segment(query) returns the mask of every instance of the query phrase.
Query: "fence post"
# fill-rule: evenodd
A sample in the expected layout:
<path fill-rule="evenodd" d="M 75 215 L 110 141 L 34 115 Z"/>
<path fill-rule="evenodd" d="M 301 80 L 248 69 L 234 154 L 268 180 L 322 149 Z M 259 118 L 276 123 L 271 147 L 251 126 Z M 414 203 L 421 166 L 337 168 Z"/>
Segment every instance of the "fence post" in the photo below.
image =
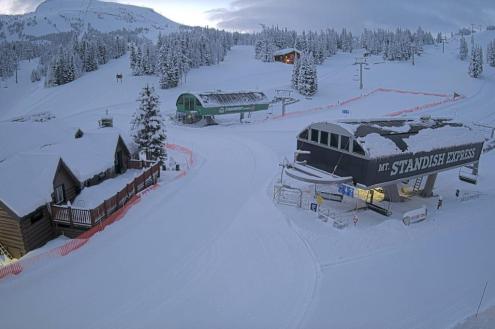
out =
<path fill-rule="evenodd" d="M 104 200 L 104 204 L 103 202 L 104 206 L 105 218 L 108 217 L 107 201 L 108 200 Z"/>
<path fill-rule="evenodd" d="M 89 211 L 91 223 L 91 227 L 93 227 L 95 224 L 95 218 L 94 209 L 93 209 L 89 210 Z"/>
<path fill-rule="evenodd" d="M 72 208 L 70 206 L 67 208 L 68 212 L 70 225 L 72 227 L 74 227 L 73 220 L 72 212 Z"/>

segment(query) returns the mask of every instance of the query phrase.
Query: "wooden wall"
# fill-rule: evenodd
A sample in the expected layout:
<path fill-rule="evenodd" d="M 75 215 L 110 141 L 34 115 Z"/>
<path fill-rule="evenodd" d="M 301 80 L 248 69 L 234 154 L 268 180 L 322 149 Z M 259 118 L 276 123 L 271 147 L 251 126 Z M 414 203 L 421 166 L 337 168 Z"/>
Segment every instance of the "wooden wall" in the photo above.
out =
<path fill-rule="evenodd" d="M 26 253 L 32 250 L 40 247 L 55 237 L 55 233 L 51 223 L 50 216 L 46 206 L 42 206 L 36 211 L 42 211 L 43 215 L 41 219 L 34 221 L 32 219 L 33 214 L 26 216 L 20 220 L 20 226 L 21 230 L 24 240 Z"/>
<path fill-rule="evenodd" d="M 80 189 L 79 183 L 69 172 L 64 165 L 60 164 L 54 178 L 53 185 L 53 190 L 58 186 L 62 184 L 64 185 L 65 195 L 66 199 L 72 202 L 79 193 Z M 52 195 L 53 200 L 55 195 Z"/>
<path fill-rule="evenodd" d="M 12 255 L 14 257 L 18 258 L 25 254 L 26 251 L 20 227 L 20 223 L 18 219 L 12 214 L 0 203 L 0 241 L 8 250 Z"/>
<path fill-rule="evenodd" d="M 120 137 L 119 137 L 115 153 L 115 157 L 117 157 L 118 152 L 122 152 L 122 160 L 123 172 L 125 172 L 126 171 L 128 167 L 128 163 L 131 157 L 131 155 L 122 138 Z"/>

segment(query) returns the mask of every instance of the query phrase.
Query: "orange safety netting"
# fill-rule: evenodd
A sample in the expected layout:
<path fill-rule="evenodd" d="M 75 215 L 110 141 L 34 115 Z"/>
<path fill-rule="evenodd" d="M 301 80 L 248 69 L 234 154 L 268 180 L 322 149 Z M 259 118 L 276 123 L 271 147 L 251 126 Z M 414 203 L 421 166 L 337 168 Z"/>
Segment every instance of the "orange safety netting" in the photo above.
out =
<path fill-rule="evenodd" d="M 377 88 L 368 93 L 357 96 L 351 98 L 337 103 L 313 108 L 290 112 L 286 113 L 285 116 L 279 115 L 273 117 L 270 119 L 279 119 L 307 114 L 307 113 L 316 112 L 324 110 L 334 109 L 351 103 L 380 92 L 385 93 L 395 93 L 417 95 L 441 97 L 444 98 L 443 100 L 418 106 L 412 108 L 395 111 L 387 114 L 389 116 L 396 116 L 404 114 L 432 108 L 444 104 L 458 101 L 466 97 L 463 96 L 456 97 L 454 98 L 447 94 L 427 92 L 403 90 L 388 88 Z"/>

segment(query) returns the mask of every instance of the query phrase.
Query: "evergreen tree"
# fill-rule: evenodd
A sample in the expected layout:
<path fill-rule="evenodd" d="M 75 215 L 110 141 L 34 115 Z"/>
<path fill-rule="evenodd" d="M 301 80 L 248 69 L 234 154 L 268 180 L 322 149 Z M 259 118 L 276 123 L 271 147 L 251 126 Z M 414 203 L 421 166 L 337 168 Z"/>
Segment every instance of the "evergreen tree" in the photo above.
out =
<path fill-rule="evenodd" d="M 435 42 L 439 44 L 443 42 L 443 38 L 441 32 L 438 32 L 436 40 L 437 41 Z"/>
<path fill-rule="evenodd" d="M 477 46 L 475 46 L 471 53 L 471 57 L 469 65 L 468 73 L 471 77 L 476 78 L 477 78 L 482 74 L 483 70 L 483 60 L 482 51 L 481 47 Z"/>
<path fill-rule="evenodd" d="M 297 90 L 298 90 L 298 81 L 300 69 L 300 65 L 301 59 L 296 56 L 293 66 L 293 69 L 291 81 L 292 87 Z"/>
<path fill-rule="evenodd" d="M 141 92 L 138 100 L 139 104 L 139 108 L 133 117 L 132 126 L 132 135 L 135 142 L 138 146 L 140 151 L 145 151 L 149 160 L 157 160 L 163 165 L 167 157 L 165 146 L 167 137 L 165 131 L 164 122 L 159 109 L 159 99 L 155 92 L 153 87 L 146 86 Z"/>
<path fill-rule="evenodd" d="M 305 96 L 310 96 L 314 95 L 317 91 L 318 87 L 317 80 L 317 74 L 316 67 L 314 61 L 313 56 L 310 52 L 310 54 L 302 54 L 300 61 L 301 61 L 297 83 L 297 86 L 300 93 Z"/>
<path fill-rule="evenodd" d="M 468 46 L 466 41 L 464 37 L 465 36 L 461 36 L 460 41 L 459 54 L 459 58 L 462 60 L 466 60 L 468 55 Z"/>
<path fill-rule="evenodd" d="M 495 67 L 495 40 L 488 44 L 487 51 L 487 64 L 493 67 Z"/>

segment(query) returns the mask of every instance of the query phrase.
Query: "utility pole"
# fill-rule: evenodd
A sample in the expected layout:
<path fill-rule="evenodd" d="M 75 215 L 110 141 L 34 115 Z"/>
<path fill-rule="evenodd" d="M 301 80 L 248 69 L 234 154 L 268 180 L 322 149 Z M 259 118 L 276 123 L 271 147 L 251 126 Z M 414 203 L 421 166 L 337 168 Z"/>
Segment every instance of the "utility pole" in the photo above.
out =
<path fill-rule="evenodd" d="M 363 65 L 368 65 L 365 58 L 356 58 L 356 62 L 352 65 L 359 65 L 360 67 L 360 88 L 362 91 L 363 87 Z"/>
<path fill-rule="evenodd" d="M 416 45 L 414 44 L 411 45 L 412 59 L 412 64 L 414 67 L 415 63 L 415 59 Z"/>
<path fill-rule="evenodd" d="M 19 63 L 18 59 L 18 55 L 17 55 L 15 43 L 14 43 L 13 47 L 15 59 L 15 73 L 16 85 L 18 82 L 18 67 Z"/>
<path fill-rule="evenodd" d="M 446 37 L 442 35 L 442 40 L 441 38 L 442 44 L 442 53 L 446 52 L 445 51 L 445 43 L 447 40 L 447 38 Z"/>

